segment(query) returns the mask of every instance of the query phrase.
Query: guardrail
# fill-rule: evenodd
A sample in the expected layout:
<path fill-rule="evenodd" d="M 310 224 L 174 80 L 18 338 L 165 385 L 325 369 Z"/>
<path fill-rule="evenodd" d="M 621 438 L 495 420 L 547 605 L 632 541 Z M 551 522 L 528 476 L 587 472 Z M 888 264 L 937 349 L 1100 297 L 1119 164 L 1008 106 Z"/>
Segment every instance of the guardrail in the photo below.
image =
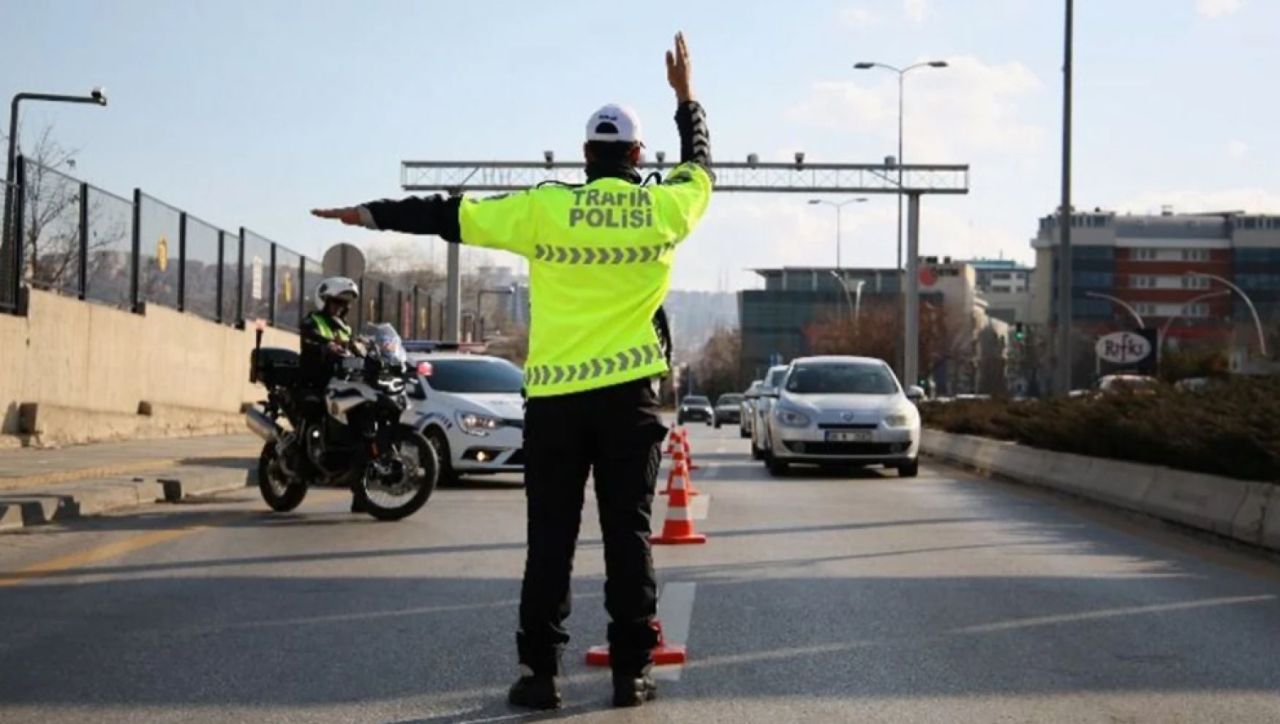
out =
<path fill-rule="evenodd" d="M 310 308 L 315 289 L 323 277 L 322 264 L 246 228 L 229 231 L 135 188 L 129 199 L 20 156 L 13 184 L 5 183 L 6 193 L 17 201 L 5 222 L 0 263 L 0 312 L 25 314 L 23 287 L 47 290 L 142 313 L 148 305 L 165 306 L 219 323 L 243 327 L 259 318 L 276 327 L 296 331 Z M 359 280 L 363 299 L 353 319 L 358 327 L 367 322 L 392 322 L 405 338 L 428 337 L 443 327 L 443 303 L 434 306 L 432 295 L 416 286 L 404 287 L 373 274 Z"/>

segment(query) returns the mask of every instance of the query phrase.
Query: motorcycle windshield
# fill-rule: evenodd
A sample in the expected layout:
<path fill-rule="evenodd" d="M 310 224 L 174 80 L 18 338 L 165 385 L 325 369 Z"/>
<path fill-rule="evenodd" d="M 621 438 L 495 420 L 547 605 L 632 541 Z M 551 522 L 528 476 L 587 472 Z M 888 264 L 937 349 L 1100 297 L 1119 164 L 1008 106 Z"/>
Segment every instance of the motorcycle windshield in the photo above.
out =
<path fill-rule="evenodd" d="M 385 323 L 380 324 L 372 324 L 367 326 L 368 336 L 372 338 L 375 347 L 374 351 L 384 363 L 404 365 L 407 361 L 407 355 L 401 338 L 392 325 Z"/>

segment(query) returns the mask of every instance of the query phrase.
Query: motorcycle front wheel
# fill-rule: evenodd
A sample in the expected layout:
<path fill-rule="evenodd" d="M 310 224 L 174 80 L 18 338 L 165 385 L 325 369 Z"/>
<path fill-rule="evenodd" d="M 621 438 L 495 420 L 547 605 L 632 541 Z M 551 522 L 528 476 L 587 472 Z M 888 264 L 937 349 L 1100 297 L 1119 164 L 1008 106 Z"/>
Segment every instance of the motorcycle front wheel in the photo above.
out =
<path fill-rule="evenodd" d="M 271 441 L 265 444 L 260 456 L 257 472 L 258 486 L 264 500 L 274 512 L 288 512 L 297 508 L 306 496 L 308 487 L 304 481 L 293 481 L 286 476 L 280 465 L 275 442 Z"/>
<path fill-rule="evenodd" d="M 390 470 L 379 470 L 372 464 L 367 467 L 365 473 L 353 483 L 353 492 L 359 509 L 382 521 L 397 521 L 415 513 L 424 506 L 434 491 L 439 477 L 438 456 L 429 440 L 412 428 L 403 427 L 398 430 L 393 454 L 383 464 L 390 465 Z"/>

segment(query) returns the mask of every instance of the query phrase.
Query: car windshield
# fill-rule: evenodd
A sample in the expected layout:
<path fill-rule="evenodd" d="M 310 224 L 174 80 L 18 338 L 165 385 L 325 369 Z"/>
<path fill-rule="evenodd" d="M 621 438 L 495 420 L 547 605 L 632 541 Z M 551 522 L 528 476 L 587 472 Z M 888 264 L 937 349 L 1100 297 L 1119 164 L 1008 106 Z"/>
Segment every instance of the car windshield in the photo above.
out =
<path fill-rule="evenodd" d="M 428 381 L 431 388 L 438 391 L 456 393 L 519 393 L 523 385 L 523 375 L 519 367 L 503 359 L 479 357 L 471 359 L 434 359 L 427 357 L 422 359 L 431 364 L 431 372 Z"/>
<path fill-rule="evenodd" d="M 890 372 L 881 365 L 869 364 L 826 364 L 795 365 L 786 382 L 786 391 L 798 394 L 854 394 L 885 395 L 897 392 L 897 386 Z"/>
<path fill-rule="evenodd" d="M 787 367 L 770 372 L 764 386 L 771 388 L 776 388 L 781 385 L 787 373 Z"/>
<path fill-rule="evenodd" d="M 741 403 L 743 399 L 743 395 L 739 394 L 725 394 L 720 397 L 716 403 L 720 406 L 728 406 L 737 405 Z"/>
<path fill-rule="evenodd" d="M 684 404 L 690 406 L 706 406 L 710 404 L 708 398 L 700 396 L 690 396 L 685 398 Z"/>

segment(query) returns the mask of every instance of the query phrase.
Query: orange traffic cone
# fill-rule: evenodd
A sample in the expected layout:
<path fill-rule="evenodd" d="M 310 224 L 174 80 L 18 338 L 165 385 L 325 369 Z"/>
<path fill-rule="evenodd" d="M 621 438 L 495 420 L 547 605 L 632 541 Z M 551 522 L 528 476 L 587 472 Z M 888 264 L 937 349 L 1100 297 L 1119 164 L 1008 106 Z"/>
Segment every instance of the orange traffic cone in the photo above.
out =
<path fill-rule="evenodd" d="M 673 452 L 673 465 L 669 473 L 667 483 L 666 489 L 660 492 L 660 495 L 670 495 L 675 486 L 677 476 L 683 475 L 684 479 L 684 485 L 689 496 L 695 496 L 700 495 L 700 492 L 694 488 L 692 480 L 688 473 L 687 464 L 682 450 L 678 448 Z"/>
<path fill-rule="evenodd" d="M 663 665 L 684 664 L 687 659 L 687 651 L 685 646 L 666 644 L 660 622 L 654 620 L 658 635 L 658 644 L 652 651 L 652 655 L 655 665 Z M 590 647 L 587 654 L 586 663 L 591 666 L 606 667 L 610 665 L 610 654 L 608 645 Z"/>
<path fill-rule="evenodd" d="M 699 470 L 700 468 L 693 460 L 691 452 L 691 447 L 688 438 L 688 434 L 687 430 L 682 430 L 681 439 L 684 454 L 690 470 Z"/>
<path fill-rule="evenodd" d="M 680 436 L 678 428 L 672 428 L 669 434 L 666 447 L 664 451 L 666 455 L 673 455 L 675 451 L 678 447 L 682 449 L 680 442 Z"/>
<path fill-rule="evenodd" d="M 649 537 L 652 544 L 701 544 L 706 542 L 706 536 L 695 532 L 692 516 L 689 507 L 689 493 L 686 482 L 690 479 L 683 459 L 677 459 L 673 473 L 673 486 L 669 494 L 668 510 L 661 535 Z"/>

